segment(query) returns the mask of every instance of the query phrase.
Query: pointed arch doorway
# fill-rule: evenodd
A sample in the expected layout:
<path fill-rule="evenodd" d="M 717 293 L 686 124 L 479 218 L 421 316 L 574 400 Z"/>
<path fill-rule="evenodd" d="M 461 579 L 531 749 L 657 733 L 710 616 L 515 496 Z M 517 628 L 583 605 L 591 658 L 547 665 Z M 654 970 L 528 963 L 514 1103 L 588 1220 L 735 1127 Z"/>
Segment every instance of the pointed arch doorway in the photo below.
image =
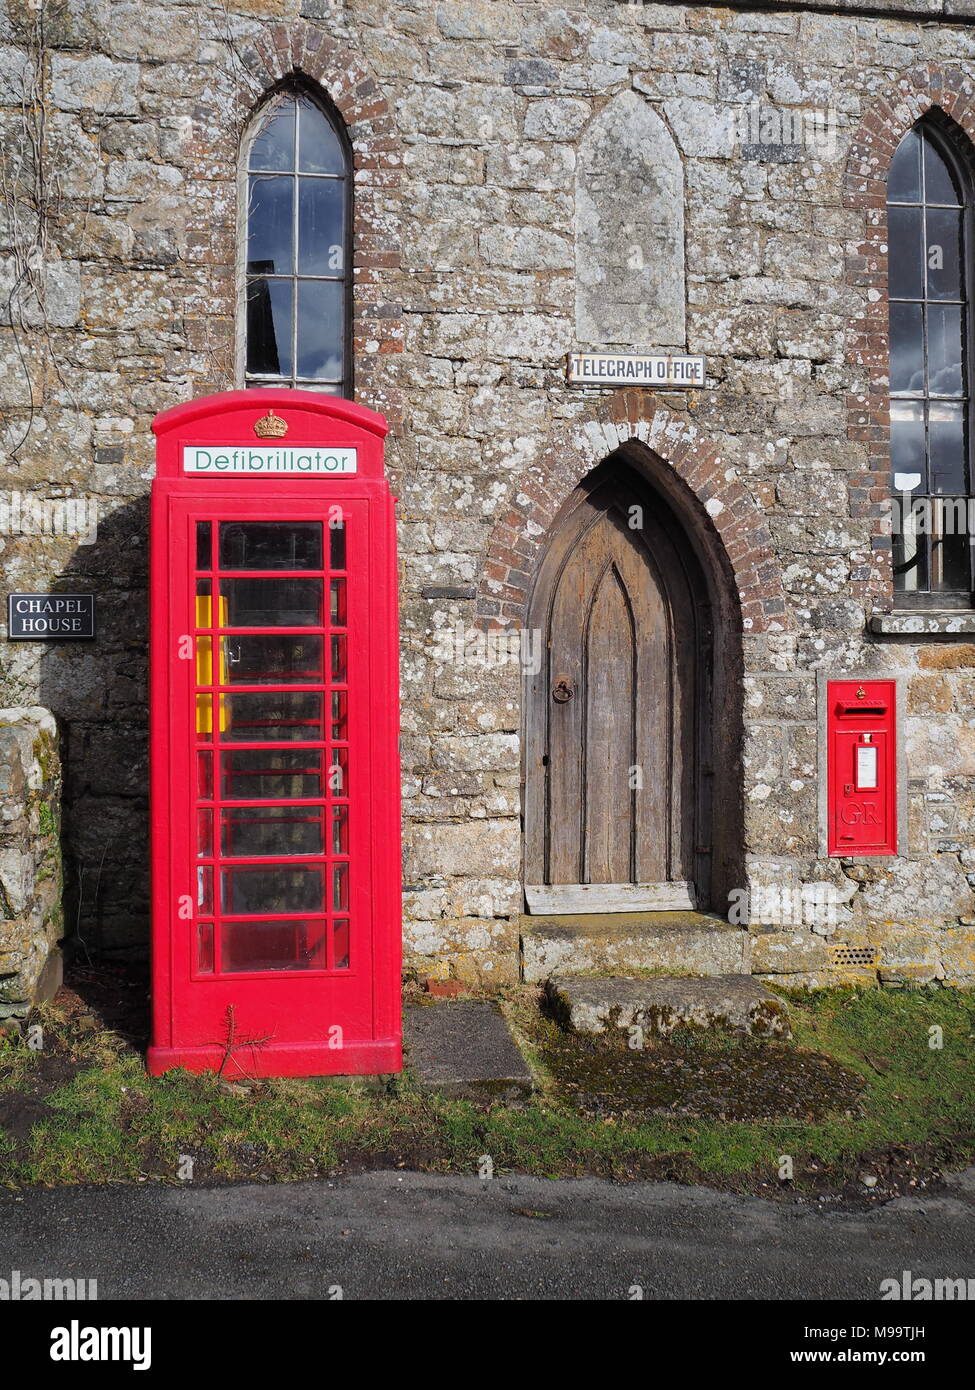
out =
<path fill-rule="evenodd" d="M 707 579 L 691 540 L 673 508 L 619 452 L 603 462 L 576 489 L 551 530 L 529 603 L 529 626 L 540 635 L 541 667 L 527 676 L 525 698 L 525 883 L 528 912 L 553 913 L 691 910 L 710 906 L 712 866 L 714 608 Z"/>

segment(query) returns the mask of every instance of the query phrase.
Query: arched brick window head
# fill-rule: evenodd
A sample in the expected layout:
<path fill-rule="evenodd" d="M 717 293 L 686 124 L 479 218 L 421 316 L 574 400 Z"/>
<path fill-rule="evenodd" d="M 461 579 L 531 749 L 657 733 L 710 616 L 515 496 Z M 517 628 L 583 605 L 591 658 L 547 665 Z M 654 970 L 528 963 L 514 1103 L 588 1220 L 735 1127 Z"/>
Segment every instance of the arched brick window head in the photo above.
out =
<path fill-rule="evenodd" d="M 243 343 L 244 382 L 248 386 L 289 386 L 342 396 L 352 395 L 351 327 L 351 151 L 340 115 L 307 90 L 289 86 L 278 91 L 256 113 L 244 143 L 246 189 L 244 226 Z"/>
<path fill-rule="evenodd" d="M 932 112 L 905 134 L 890 163 L 887 179 L 891 461 L 894 497 L 893 552 L 895 589 L 899 606 L 937 608 L 971 607 L 975 585 L 966 519 L 972 489 L 970 323 L 969 304 L 972 192 L 967 136 L 952 122 Z"/>

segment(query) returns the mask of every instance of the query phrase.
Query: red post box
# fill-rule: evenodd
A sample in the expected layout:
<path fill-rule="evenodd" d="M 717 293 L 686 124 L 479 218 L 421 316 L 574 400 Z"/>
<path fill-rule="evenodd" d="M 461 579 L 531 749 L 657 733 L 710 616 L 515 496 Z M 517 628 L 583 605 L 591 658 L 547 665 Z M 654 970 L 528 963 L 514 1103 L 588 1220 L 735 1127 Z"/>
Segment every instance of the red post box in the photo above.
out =
<path fill-rule="evenodd" d="M 840 680 L 827 682 L 828 786 L 828 850 L 829 856 L 892 855 L 897 853 L 896 781 L 896 683 L 892 680 Z"/>
<path fill-rule="evenodd" d="M 157 466 L 151 512 L 151 768 L 153 1028 L 148 1064 L 154 1075 L 176 1066 L 269 1076 L 374 1073 L 400 1070 L 401 887 L 395 529 L 393 505 L 383 468 L 384 417 L 344 400 L 306 391 L 260 389 L 214 395 L 166 411 L 156 418 Z"/>

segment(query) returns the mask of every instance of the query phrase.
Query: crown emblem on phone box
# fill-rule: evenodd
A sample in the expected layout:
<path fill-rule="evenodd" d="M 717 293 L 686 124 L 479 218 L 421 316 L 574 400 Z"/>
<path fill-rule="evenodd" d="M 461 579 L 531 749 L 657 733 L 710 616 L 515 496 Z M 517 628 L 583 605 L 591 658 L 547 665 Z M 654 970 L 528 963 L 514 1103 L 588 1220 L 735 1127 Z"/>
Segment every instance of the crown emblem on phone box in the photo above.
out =
<path fill-rule="evenodd" d="M 288 431 L 288 425 L 286 421 L 274 413 L 273 409 L 269 409 L 267 415 L 258 419 L 254 426 L 254 432 L 259 438 L 268 439 L 275 439 L 284 437 Z"/>

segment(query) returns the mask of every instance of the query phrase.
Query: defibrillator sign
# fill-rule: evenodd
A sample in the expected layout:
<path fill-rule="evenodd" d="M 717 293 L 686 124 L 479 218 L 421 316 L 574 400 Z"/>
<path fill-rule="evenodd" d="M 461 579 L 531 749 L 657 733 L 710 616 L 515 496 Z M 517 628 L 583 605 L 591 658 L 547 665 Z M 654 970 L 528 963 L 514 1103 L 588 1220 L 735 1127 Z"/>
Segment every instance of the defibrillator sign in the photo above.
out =
<path fill-rule="evenodd" d="M 229 445 L 184 446 L 182 452 L 183 474 L 222 476 L 286 476 L 298 478 L 305 476 L 352 475 L 357 473 L 357 450 L 353 447 L 335 447 L 306 445 L 298 447 L 260 447 L 227 444 Z"/>

